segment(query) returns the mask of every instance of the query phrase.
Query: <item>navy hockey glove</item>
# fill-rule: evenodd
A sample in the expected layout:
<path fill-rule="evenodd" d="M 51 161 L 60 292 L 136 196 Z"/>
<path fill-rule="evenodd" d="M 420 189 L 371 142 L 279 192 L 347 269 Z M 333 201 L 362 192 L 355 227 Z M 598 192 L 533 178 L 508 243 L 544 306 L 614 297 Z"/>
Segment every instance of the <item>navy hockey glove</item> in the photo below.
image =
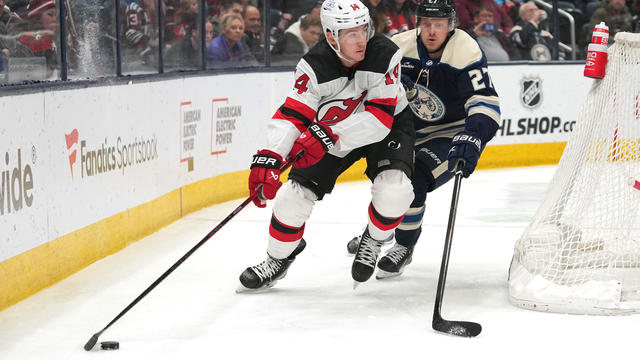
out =
<path fill-rule="evenodd" d="M 415 89 L 415 82 L 410 76 L 403 74 L 401 76 L 401 82 L 404 88 L 405 88 L 406 96 L 407 98 L 410 102 L 414 100 L 417 94 L 417 89 Z"/>
<path fill-rule="evenodd" d="M 481 140 L 477 136 L 469 132 L 463 131 L 454 136 L 448 155 L 448 170 L 453 172 L 458 161 L 462 160 L 464 163 L 462 169 L 463 176 L 467 178 L 472 174 L 476 166 L 482 150 Z"/>
<path fill-rule="evenodd" d="M 274 198 L 278 190 L 282 184 L 280 181 L 280 170 L 282 162 L 282 157 L 278 154 L 269 150 L 260 150 L 257 154 L 253 156 L 253 160 L 251 166 L 251 172 L 249 178 L 249 186 L 250 196 L 254 196 L 256 193 L 261 192 L 253 200 L 254 204 L 263 209 L 266 205 L 265 200 Z"/>
<path fill-rule="evenodd" d="M 290 152 L 289 157 L 296 157 L 299 152 L 304 150 L 304 155 L 294 162 L 293 167 L 303 168 L 313 165 L 322 159 L 322 158 L 335 144 L 339 137 L 338 135 L 335 135 L 329 127 L 318 123 L 314 123 L 308 128 L 296 139 Z"/>
<path fill-rule="evenodd" d="M 415 86 L 415 81 L 410 76 L 405 74 L 401 74 L 401 82 L 406 91 L 412 90 Z"/>

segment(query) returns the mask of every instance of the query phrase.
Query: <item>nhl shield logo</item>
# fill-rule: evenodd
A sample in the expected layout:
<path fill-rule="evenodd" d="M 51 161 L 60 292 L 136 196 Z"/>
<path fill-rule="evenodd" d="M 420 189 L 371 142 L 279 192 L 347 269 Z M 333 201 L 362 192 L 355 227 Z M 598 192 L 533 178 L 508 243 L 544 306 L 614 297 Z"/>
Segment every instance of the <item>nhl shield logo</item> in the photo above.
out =
<path fill-rule="evenodd" d="M 521 80 L 521 89 L 520 100 L 524 106 L 531 109 L 535 108 L 541 104 L 542 100 L 542 91 L 541 87 L 542 81 L 537 75 L 533 77 L 526 77 Z"/>

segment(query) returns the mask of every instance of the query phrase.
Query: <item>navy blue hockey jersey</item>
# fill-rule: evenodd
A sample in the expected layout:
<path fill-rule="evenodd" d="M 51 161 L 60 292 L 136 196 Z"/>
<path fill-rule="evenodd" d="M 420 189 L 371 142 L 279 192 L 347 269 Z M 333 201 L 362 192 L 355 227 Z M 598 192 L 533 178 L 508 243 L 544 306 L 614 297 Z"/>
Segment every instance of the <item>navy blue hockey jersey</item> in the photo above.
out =
<path fill-rule="evenodd" d="M 500 115 L 499 100 L 488 73 L 486 58 L 477 43 L 464 31 L 456 29 L 446 45 L 440 59 L 431 60 L 415 29 L 394 36 L 392 40 L 399 46 L 403 54 L 401 71 L 404 84 L 414 88 L 406 93 L 414 116 L 414 124 L 416 131 L 416 144 L 418 145 L 435 138 L 444 137 L 451 138 L 463 129 L 476 133 L 484 145 L 494 136 L 501 121 Z"/>
<path fill-rule="evenodd" d="M 339 138 L 329 153 L 342 158 L 353 149 L 382 140 L 389 132 L 393 123 L 394 116 L 402 111 L 407 105 L 405 92 L 399 78 L 402 55 L 397 46 L 382 34 L 377 34 L 368 41 L 364 60 L 350 68 L 345 68 L 336 54 L 326 41 L 320 42 L 301 59 L 296 68 L 294 84 L 284 103 L 273 116 L 267 126 L 268 149 L 286 157 L 297 137 L 313 122 L 320 122 L 330 127 Z"/>

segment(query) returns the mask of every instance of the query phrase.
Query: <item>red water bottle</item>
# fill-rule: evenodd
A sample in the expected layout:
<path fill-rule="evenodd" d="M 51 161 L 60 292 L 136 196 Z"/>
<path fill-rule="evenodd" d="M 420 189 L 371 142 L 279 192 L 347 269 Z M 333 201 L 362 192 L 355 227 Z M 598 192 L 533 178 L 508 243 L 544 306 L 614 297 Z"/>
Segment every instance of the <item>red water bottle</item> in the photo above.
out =
<path fill-rule="evenodd" d="M 593 32 L 591 43 L 588 45 L 587 52 L 586 62 L 584 70 L 584 76 L 597 79 L 601 79 L 604 77 L 608 54 L 607 51 L 607 46 L 609 34 L 608 28 L 603 21 L 602 23 L 596 25 Z"/>

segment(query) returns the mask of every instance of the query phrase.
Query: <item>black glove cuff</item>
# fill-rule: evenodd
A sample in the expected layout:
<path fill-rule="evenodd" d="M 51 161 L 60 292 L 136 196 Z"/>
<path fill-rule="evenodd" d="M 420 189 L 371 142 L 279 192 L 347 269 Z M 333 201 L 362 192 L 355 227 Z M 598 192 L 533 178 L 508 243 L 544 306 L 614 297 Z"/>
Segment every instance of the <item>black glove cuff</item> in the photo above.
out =
<path fill-rule="evenodd" d="M 317 123 L 313 123 L 308 129 L 311 134 L 318 140 L 324 149 L 327 152 L 336 144 L 330 135 L 331 134 L 331 130 L 322 125 Z"/>
<path fill-rule="evenodd" d="M 253 160 L 251 164 L 250 169 L 257 167 L 275 169 L 280 169 L 282 161 L 277 157 L 267 152 L 259 152 L 253 156 Z"/>
<path fill-rule="evenodd" d="M 452 143 L 453 146 L 461 144 L 467 144 L 474 145 L 478 152 L 481 152 L 482 146 L 482 141 L 476 136 L 470 134 L 462 133 L 454 136 Z"/>

